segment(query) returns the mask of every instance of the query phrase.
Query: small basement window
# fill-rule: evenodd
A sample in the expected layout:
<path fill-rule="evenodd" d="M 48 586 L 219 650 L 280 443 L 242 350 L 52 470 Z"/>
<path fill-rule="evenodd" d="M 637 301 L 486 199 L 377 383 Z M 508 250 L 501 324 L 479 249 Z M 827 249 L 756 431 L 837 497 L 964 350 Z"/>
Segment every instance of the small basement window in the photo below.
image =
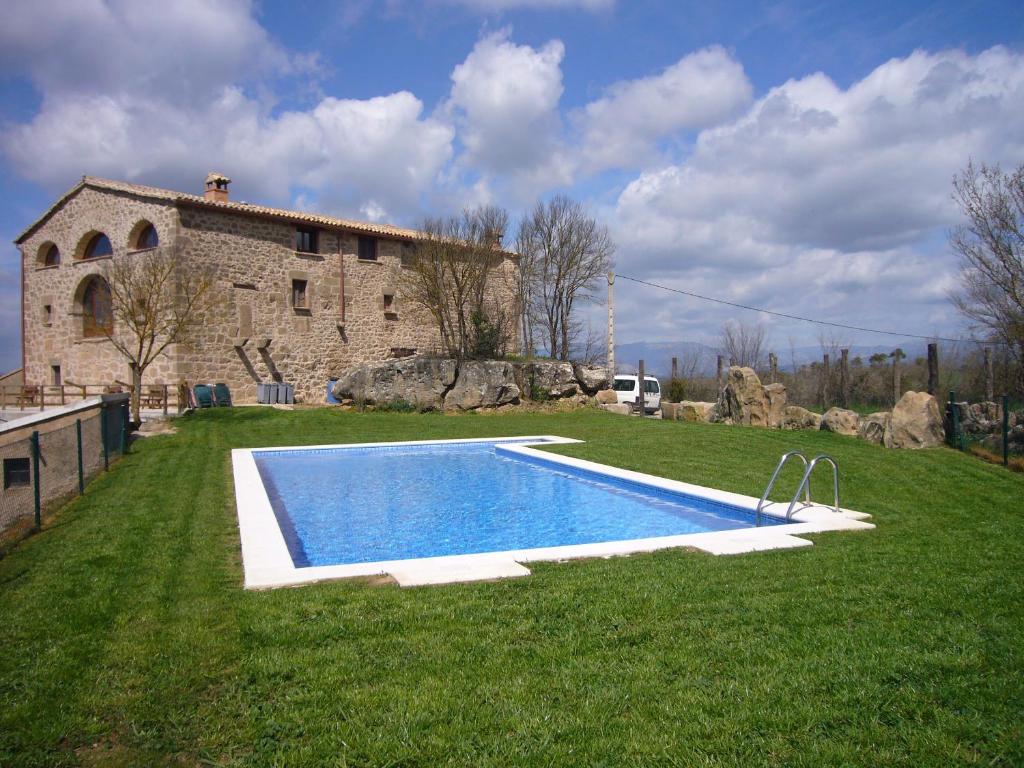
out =
<path fill-rule="evenodd" d="M 30 459 L 26 457 L 22 458 L 6 458 L 3 460 L 4 478 L 4 488 L 31 486 L 30 465 Z"/>
<path fill-rule="evenodd" d="M 319 247 L 318 240 L 319 230 L 311 227 L 297 227 L 296 231 L 295 250 L 298 252 L 315 254 L 319 253 Z"/>
<path fill-rule="evenodd" d="M 383 294 L 383 306 L 384 312 L 389 314 L 394 313 L 395 309 L 394 304 L 394 296 L 391 294 Z"/>
<path fill-rule="evenodd" d="M 299 279 L 292 279 L 292 306 L 297 309 L 308 309 L 307 280 Z"/>
<path fill-rule="evenodd" d="M 43 307 L 43 326 L 51 326 L 52 324 L 53 313 L 51 304 L 45 304 Z"/>
<path fill-rule="evenodd" d="M 368 261 L 377 261 L 377 239 L 373 237 L 358 236 L 358 259 Z"/>

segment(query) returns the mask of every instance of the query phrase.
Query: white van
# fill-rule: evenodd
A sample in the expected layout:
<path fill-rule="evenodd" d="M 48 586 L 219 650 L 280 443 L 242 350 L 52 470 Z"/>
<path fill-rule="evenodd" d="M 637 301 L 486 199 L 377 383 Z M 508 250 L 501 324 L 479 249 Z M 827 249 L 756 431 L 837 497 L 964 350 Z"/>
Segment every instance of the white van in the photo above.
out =
<path fill-rule="evenodd" d="M 615 375 L 612 388 L 616 393 L 618 403 L 636 404 L 639 396 L 639 377 L 635 375 Z M 650 412 L 657 411 L 660 407 L 661 393 L 659 380 L 652 376 L 645 376 L 645 411 Z"/>

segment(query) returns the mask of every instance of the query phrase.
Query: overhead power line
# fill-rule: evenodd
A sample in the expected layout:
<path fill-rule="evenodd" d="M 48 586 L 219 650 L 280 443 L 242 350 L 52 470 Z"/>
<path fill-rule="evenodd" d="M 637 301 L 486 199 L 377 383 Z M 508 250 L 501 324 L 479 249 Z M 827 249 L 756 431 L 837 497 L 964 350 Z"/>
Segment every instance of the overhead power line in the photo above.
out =
<path fill-rule="evenodd" d="M 698 299 L 719 304 L 803 322 L 851 330 L 909 338 L 956 343 L 965 342 L 986 345 L 999 345 L 1003 342 L 983 341 L 968 339 L 956 339 L 937 336 L 924 335 L 864 327 L 804 317 L 752 306 L 682 290 L 616 273 L 616 277 L 636 283 L 660 289 Z"/>

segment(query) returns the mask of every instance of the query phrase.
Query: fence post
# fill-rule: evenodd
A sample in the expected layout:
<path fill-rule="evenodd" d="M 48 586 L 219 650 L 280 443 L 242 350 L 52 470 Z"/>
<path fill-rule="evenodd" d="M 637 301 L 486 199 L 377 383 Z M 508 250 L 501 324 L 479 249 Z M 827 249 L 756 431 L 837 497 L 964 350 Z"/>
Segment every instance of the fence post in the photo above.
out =
<path fill-rule="evenodd" d="M 840 392 L 841 406 L 849 409 L 850 393 L 849 356 L 849 348 L 840 349 L 841 356 L 840 363 Z"/>
<path fill-rule="evenodd" d="M 900 359 L 904 356 L 901 350 L 897 349 L 892 352 L 891 355 L 893 362 L 892 372 L 893 402 L 894 407 L 898 403 L 901 397 L 901 382 Z"/>
<path fill-rule="evenodd" d="M 163 386 L 163 415 L 166 417 L 168 414 L 168 406 L 169 388 L 166 382 Z"/>
<path fill-rule="evenodd" d="M 126 403 L 120 408 L 121 414 L 120 447 L 120 453 L 122 457 L 126 454 L 128 443 L 128 425 L 130 418 L 129 411 L 130 407 L 128 403 Z"/>
<path fill-rule="evenodd" d="M 672 358 L 672 368 L 671 379 L 674 380 L 678 379 L 678 358 L 674 356 Z"/>
<path fill-rule="evenodd" d="M 1004 394 L 1002 397 L 1002 435 L 1003 457 L 1003 467 L 1008 466 L 1009 432 L 1009 396 Z"/>
<path fill-rule="evenodd" d="M 644 361 L 642 358 L 639 362 L 638 373 L 639 382 L 638 384 L 639 388 L 638 399 L 639 412 L 641 417 L 645 416 L 646 397 L 645 396 L 645 370 Z"/>
<path fill-rule="evenodd" d="M 34 522 L 37 530 L 41 528 L 41 502 L 40 479 L 40 452 L 39 431 L 33 431 L 31 435 L 32 460 L 33 468 L 34 504 Z"/>
<path fill-rule="evenodd" d="M 109 457 L 107 413 L 107 404 L 103 403 L 100 410 L 101 428 L 101 440 L 103 448 L 104 467 L 105 471 L 109 469 Z"/>
<path fill-rule="evenodd" d="M 984 349 L 984 353 L 986 400 L 990 402 L 994 400 L 994 372 L 993 367 L 992 350 L 987 345 Z"/>
<path fill-rule="evenodd" d="M 717 355 L 717 371 L 716 375 L 718 384 L 719 394 L 724 390 L 724 376 L 723 372 L 724 366 L 724 357 L 721 355 Z"/>
<path fill-rule="evenodd" d="M 830 355 L 826 353 L 823 357 L 822 383 L 821 388 L 822 407 L 827 410 L 830 406 Z"/>
<path fill-rule="evenodd" d="M 952 431 L 952 447 L 962 451 L 960 435 L 959 415 L 954 391 L 949 391 L 949 400 L 950 420 Z"/>
<path fill-rule="evenodd" d="M 76 419 L 77 454 L 78 481 L 80 493 L 84 493 L 84 477 L 83 454 L 82 427 L 81 419 Z"/>
<path fill-rule="evenodd" d="M 932 342 L 927 345 L 928 382 L 927 387 L 928 393 L 934 396 L 938 390 L 938 356 L 937 343 Z"/>
<path fill-rule="evenodd" d="M 777 356 L 774 352 L 770 352 L 768 356 L 769 361 L 770 379 L 771 384 L 777 383 L 778 377 L 778 360 Z"/>

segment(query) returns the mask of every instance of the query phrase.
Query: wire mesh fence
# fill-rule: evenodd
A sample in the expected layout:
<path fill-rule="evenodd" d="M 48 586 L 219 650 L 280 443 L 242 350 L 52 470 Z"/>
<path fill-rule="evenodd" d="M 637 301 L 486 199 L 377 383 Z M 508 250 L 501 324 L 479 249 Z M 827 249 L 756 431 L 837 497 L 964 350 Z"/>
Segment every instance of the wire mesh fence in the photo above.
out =
<path fill-rule="evenodd" d="M 54 413 L 9 426 L 0 436 L 0 459 L 3 463 L 3 489 L 0 495 L 0 544 L 9 544 L 42 527 L 45 514 L 83 492 L 87 483 L 126 452 L 128 444 L 129 407 L 127 395 L 108 395 L 67 411 Z"/>

